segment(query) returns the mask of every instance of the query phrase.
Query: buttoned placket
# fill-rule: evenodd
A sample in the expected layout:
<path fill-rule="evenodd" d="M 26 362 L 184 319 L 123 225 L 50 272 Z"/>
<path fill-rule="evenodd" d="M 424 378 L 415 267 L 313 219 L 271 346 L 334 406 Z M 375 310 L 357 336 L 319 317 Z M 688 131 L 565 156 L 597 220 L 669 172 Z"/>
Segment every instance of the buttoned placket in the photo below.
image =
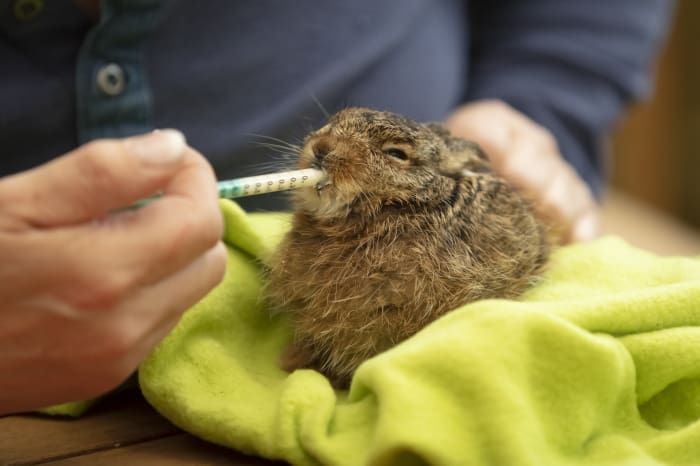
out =
<path fill-rule="evenodd" d="M 144 43 L 155 28 L 163 8 L 162 2 L 155 0 L 108 0 L 101 3 L 102 8 L 100 20 L 89 32 L 80 50 L 78 57 L 76 73 L 76 100 L 78 139 L 81 144 L 97 138 L 114 137 L 123 137 L 146 132 L 152 129 L 151 119 L 152 99 L 143 56 Z"/>

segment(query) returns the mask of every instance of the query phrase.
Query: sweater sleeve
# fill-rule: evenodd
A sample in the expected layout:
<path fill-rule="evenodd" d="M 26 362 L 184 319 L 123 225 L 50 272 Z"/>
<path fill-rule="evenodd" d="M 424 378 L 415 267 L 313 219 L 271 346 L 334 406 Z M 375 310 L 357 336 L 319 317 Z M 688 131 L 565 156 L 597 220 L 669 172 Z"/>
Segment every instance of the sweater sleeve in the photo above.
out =
<path fill-rule="evenodd" d="M 469 16 L 472 30 L 470 80 L 466 100 L 493 98 L 505 101 L 551 131 L 557 140 L 562 154 L 598 196 L 601 192 L 604 173 L 604 158 L 602 154 L 602 140 L 628 102 L 648 96 L 652 88 L 652 66 L 660 45 L 666 34 L 673 8 L 672 0 L 589 0 L 583 3 L 557 0 L 471 0 Z"/>

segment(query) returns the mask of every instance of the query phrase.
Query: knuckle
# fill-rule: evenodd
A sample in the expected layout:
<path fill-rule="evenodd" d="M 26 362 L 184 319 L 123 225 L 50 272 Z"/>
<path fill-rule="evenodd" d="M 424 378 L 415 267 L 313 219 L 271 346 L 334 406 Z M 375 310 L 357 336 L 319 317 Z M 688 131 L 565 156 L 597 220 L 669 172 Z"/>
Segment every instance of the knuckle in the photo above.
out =
<path fill-rule="evenodd" d="M 576 197 L 572 195 L 569 185 L 565 177 L 558 177 L 545 189 L 542 199 L 543 204 L 550 210 L 556 213 L 558 218 L 570 225 L 575 215 L 576 205 L 577 204 Z"/>
<path fill-rule="evenodd" d="M 199 242 L 199 237 L 197 233 L 198 228 L 196 219 L 197 215 L 188 214 L 190 215 L 183 215 L 174 227 L 174 231 L 171 232 L 167 241 L 171 244 L 166 250 L 166 254 L 169 255 L 178 251 L 192 249 L 192 245 Z"/>
<path fill-rule="evenodd" d="M 203 238 L 208 246 L 213 247 L 220 241 L 223 231 L 223 218 L 217 202 L 216 202 L 211 205 L 211 207 L 205 211 L 204 217 L 201 222 Z"/>
<path fill-rule="evenodd" d="M 503 156 L 491 160 L 495 168 L 508 178 L 522 178 L 528 176 L 531 161 L 523 156 Z"/>
<path fill-rule="evenodd" d="M 547 184 L 543 185 L 544 191 L 544 199 L 552 201 L 554 203 L 558 203 L 557 200 L 561 199 L 563 195 L 567 193 L 569 189 L 568 182 L 568 177 L 563 175 L 560 172 L 557 176 L 556 174 L 549 179 Z"/>
<path fill-rule="evenodd" d="M 120 362 L 128 358 L 134 346 L 137 341 L 136 332 L 124 325 L 118 325 L 113 327 L 108 334 L 104 336 L 99 357 L 111 365 L 120 366 Z"/>
<path fill-rule="evenodd" d="M 105 331 L 102 336 L 99 348 L 95 355 L 97 362 L 103 364 L 109 372 L 117 372 L 117 374 L 122 374 L 130 370 L 134 356 L 135 349 L 141 337 L 140 327 L 132 322 L 128 323 L 120 323 L 118 322 Z"/>
<path fill-rule="evenodd" d="M 223 223 L 219 210 L 210 207 L 202 208 L 192 209 L 191 214 L 183 216 L 176 236 L 182 242 L 192 242 L 197 244 L 204 250 L 214 247 L 221 238 L 222 233 Z"/>
<path fill-rule="evenodd" d="M 114 168 L 114 164 L 108 162 L 111 160 L 117 162 L 121 160 L 118 153 L 118 150 L 113 142 L 102 140 L 91 142 L 85 145 L 81 154 L 76 161 L 83 180 L 91 185 L 107 188 L 114 185 L 118 180 Z"/>
<path fill-rule="evenodd" d="M 537 142 L 537 145 L 545 151 L 549 153 L 554 153 L 558 154 L 559 152 L 558 142 L 557 141 L 550 131 L 539 125 L 536 125 L 534 129 L 534 136 Z"/>
<path fill-rule="evenodd" d="M 171 225 L 167 235 L 163 237 L 155 254 L 160 260 L 154 258 L 152 262 L 154 267 L 158 267 L 162 261 L 174 257 L 186 257 L 191 260 L 214 247 L 221 240 L 222 225 L 221 220 L 198 209 L 191 209 L 186 213 L 179 215 L 176 222 Z"/>
<path fill-rule="evenodd" d="M 108 274 L 99 274 L 86 277 L 78 287 L 79 291 L 78 300 L 75 305 L 82 310 L 99 311 L 109 311 L 114 309 L 122 302 L 123 302 L 132 286 L 134 279 L 126 273 L 113 270 Z"/>
<path fill-rule="evenodd" d="M 225 273 L 227 264 L 227 254 L 226 249 L 223 243 L 219 242 L 216 246 L 212 252 L 212 261 L 211 267 L 214 283 L 218 283 L 223 277 Z"/>

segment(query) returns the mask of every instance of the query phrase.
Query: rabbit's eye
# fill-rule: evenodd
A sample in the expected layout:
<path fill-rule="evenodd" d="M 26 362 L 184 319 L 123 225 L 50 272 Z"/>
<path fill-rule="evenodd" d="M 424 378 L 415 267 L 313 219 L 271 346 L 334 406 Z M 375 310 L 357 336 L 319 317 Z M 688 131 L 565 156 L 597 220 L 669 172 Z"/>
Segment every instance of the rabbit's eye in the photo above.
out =
<path fill-rule="evenodd" d="M 388 148 L 383 150 L 383 153 L 390 156 L 397 158 L 401 160 L 408 160 L 408 158 L 407 154 L 403 150 L 396 148 Z"/>
<path fill-rule="evenodd" d="M 393 140 L 389 141 L 386 141 L 381 147 L 382 152 L 386 155 L 402 161 L 409 162 L 411 161 L 411 156 L 413 155 L 414 147 L 409 143 L 404 141 L 398 140 Z"/>

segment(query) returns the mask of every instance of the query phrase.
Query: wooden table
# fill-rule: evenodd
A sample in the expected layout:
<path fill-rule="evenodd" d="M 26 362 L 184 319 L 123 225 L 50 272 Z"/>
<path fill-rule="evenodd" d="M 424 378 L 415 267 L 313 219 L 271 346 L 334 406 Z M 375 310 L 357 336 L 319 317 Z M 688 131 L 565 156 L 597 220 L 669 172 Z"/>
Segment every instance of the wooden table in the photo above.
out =
<path fill-rule="evenodd" d="M 0 418 L 0 465 L 23 465 L 44 464 L 54 466 L 147 465 L 281 465 L 285 463 L 267 461 L 209 444 L 179 430 L 157 414 L 141 397 L 136 390 L 115 395 L 100 403 L 80 419 L 72 420 L 34 416 L 11 416 Z M 618 193 L 612 193 L 604 202 L 603 217 L 604 232 L 621 235 L 633 244 L 663 254 L 700 255 L 700 234 L 684 226 L 664 215 Z"/>
<path fill-rule="evenodd" d="M 0 465 L 7 466 L 31 465 L 66 466 L 135 465 L 184 466 L 204 465 L 263 466 L 283 466 L 287 463 L 268 461 L 204 442 L 178 429 L 162 417 L 146 403 L 137 390 L 129 390 L 106 398 L 77 420 L 34 415 L 0 417 Z"/>

